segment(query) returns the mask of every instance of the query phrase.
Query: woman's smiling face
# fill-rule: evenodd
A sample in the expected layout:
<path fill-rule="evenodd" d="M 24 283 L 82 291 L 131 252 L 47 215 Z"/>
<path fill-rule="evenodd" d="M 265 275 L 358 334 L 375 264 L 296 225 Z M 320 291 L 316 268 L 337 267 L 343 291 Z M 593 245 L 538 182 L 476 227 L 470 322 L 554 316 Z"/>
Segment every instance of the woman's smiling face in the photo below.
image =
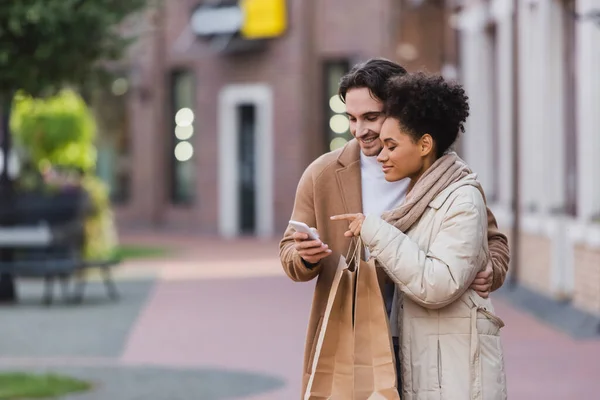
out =
<path fill-rule="evenodd" d="M 433 142 L 430 135 L 426 134 L 417 140 L 405 129 L 401 125 L 398 119 L 389 116 L 383 123 L 380 135 L 380 139 L 383 144 L 383 148 L 377 159 L 381 163 L 386 180 L 391 182 L 400 180 L 408 177 L 412 179 L 421 175 L 424 167 L 424 157 L 428 156 L 433 148 Z"/>

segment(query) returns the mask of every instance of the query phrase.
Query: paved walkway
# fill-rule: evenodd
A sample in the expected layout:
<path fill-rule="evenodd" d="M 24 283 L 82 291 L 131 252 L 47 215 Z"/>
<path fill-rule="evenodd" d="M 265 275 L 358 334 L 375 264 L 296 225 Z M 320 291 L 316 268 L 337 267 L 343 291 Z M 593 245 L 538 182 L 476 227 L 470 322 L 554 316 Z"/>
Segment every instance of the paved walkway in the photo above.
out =
<path fill-rule="evenodd" d="M 21 286 L 23 302 L 15 308 L 0 308 L 0 322 L 3 327 L 0 343 L 0 368 L 59 371 L 90 379 L 96 384 L 96 391 L 67 398 L 71 400 L 173 400 L 208 399 L 285 400 L 298 398 L 304 337 L 314 283 L 296 284 L 283 275 L 277 259 L 276 241 L 240 240 L 232 242 L 186 236 L 170 236 L 132 235 L 124 241 L 170 247 L 176 250 L 168 260 L 137 261 L 128 263 L 118 270 L 119 286 L 124 298 L 117 304 L 106 301 L 100 285 L 91 285 L 88 300 L 81 306 L 56 305 L 48 309 L 37 304 L 42 289 L 35 282 Z M 506 323 L 503 335 L 510 400 L 596 399 L 600 390 L 600 341 L 575 341 L 515 309 L 500 299 L 495 299 L 497 310 Z"/>

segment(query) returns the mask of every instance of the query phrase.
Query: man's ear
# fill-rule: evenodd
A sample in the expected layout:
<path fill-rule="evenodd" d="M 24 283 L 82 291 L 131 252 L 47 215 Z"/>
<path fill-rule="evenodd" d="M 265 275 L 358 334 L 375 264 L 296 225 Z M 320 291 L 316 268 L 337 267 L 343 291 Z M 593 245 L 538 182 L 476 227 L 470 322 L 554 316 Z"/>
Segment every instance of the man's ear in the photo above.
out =
<path fill-rule="evenodd" d="M 425 134 L 420 138 L 419 143 L 419 149 L 422 157 L 423 157 L 427 156 L 433 152 L 434 148 L 434 142 L 432 136 L 429 134 Z"/>

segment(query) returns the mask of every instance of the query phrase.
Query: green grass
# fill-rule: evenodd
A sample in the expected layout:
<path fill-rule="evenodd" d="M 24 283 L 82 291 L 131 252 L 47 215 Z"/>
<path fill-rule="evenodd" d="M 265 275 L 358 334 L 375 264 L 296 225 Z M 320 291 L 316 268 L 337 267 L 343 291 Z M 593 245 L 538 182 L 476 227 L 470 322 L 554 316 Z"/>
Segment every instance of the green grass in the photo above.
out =
<path fill-rule="evenodd" d="M 70 393 L 87 391 L 91 389 L 92 385 L 87 382 L 68 377 L 51 374 L 41 375 L 13 372 L 7 373 L 0 373 L 0 400 L 37 399 L 50 398 Z"/>
<path fill-rule="evenodd" d="M 123 260 L 131 259 L 154 258 L 158 258 L 167 256 L 169 254 L 169 250 L 163 248 L 132 245 L 122 245 L 117 249 L 116 254 L 116 258 Z"/>

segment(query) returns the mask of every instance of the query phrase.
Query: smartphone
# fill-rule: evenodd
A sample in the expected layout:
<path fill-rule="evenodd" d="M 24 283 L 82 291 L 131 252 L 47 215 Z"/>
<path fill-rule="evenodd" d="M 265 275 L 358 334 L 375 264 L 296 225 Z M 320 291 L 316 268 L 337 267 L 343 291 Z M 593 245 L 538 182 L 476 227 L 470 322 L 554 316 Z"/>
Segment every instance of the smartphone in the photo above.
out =
<path fill-rule="evenodd" d="M 290 219 L 289 224 L 298 232 L 304 233 L 308 234 L 309 238 L 310 239 L 315 240 L 319 240 L 319 237 L 317 233 L 313 230 L 306 224 L 302 222 L 291 220 Z"/>

